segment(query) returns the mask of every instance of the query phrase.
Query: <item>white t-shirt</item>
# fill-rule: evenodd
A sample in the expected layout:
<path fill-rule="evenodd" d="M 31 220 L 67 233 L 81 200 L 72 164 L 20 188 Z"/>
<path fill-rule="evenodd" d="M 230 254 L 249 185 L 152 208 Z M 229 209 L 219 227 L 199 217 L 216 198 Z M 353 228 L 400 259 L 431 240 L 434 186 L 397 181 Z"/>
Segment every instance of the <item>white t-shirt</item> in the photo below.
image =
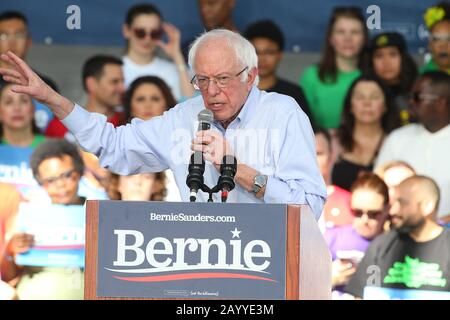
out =
<path fill-rule="evenodd" d="M 438 185 L 440 189 L 441 197 L 438 216 L 450 214 L 450 124 L 435 133 L 428 132 L 422 124 L 411 124 L 395 130 L 389 135 L 383 144 L 375 164 L 375 168 L 384 164 L 389 161 L 394 161 L 398 160 L 406 162 L 413 167 L 417 174 L 427 176 L 433 179 Z"/>
<path fill-rule="evenodd" d="M 123 60 L 123 70 L 125 81 L 125 86 L 127 87 L 137 78 L 143 76 L 157 76 L 164 80 L 171 89 L 174 96 L 177 101 L 180 101 L 182 97 L 181 86 L 179 76 L 176 65 L 171 62 L 158 57 L 154 58 L 151 63 L 144 65 L 139 65 L 135 63 L 128 57 L 124 55 Z"/>

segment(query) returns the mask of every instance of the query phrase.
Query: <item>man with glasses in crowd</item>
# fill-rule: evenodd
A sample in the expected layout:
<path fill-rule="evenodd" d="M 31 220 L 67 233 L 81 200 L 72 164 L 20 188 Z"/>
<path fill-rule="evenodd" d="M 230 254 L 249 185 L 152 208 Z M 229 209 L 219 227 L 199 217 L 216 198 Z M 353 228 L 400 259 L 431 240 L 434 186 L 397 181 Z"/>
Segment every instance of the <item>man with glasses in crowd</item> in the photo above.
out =
<path fill-rule="evenodd" d="M 116 128 L 106 122 L 106 116 L 89 112 L 53 91 L 22 61 L 11 53 L 1 55 L 3 59 L 15 65 L 15 70 L 0 69 L 6 81 L 15 82 L 13 90 L 26 93 L 48 105 L 55 114 L 74 135 L 82 147 L 99 156 L 101 165 L 122 175 L 162 171 L 168 168 L 172 169 L 183 200 L 190 201 L 190 190 L 186 185 L 187 167 L 192 151 L 201 151 L 206 161 L 204 177 L 205 185 L 214 186 L 219 178 L 219 168 L 224 155 L 234 155 L 237 159 L 236 188 L 229 193 L 228 202 L 308 204 L 316 218 L 320 216 L 326 196 L 326 189 L 315 158 L 314 136 L 308 118 L 295 101 L 290 97 L 274 93 L 267 93 L 257 88 L 258 60 L 255 50 L 251 43 L 237 33 L 220 28 L 201 34 L 192 45 L 189 55 L 189 65 L 196 74 L 191 81 L 201 95 L 179 104 L 162 115 L 145 122 L 136 118 L 128 126 Z M 205 108 L 209 109 L 215 117 L 211 129 L 197 133 L 196 115 Z M 208 194 L 199 191 L 198 199 L 205 202 L 208 198 Z M 220 201 L 220 197 L 216 194 L 213 201 Z"/>
<path fill-rule="evenodd" d="M 445 221 L 449 220 L 450 210 L 450 176 L 449 172 L 450 144 L 450 75 L 440 71 L 432 71 L 423 74 L 414 85 L 411 98 L 412 109 L 419 122 L 402 127 L 393 131 L 384 142 L 375 165 L 376 168 L 390 161 L 404 161 L 411 165 L 418 174 L 426 175 L 435 180 L 443 194 L 438 212 L 438 217 Z"/>

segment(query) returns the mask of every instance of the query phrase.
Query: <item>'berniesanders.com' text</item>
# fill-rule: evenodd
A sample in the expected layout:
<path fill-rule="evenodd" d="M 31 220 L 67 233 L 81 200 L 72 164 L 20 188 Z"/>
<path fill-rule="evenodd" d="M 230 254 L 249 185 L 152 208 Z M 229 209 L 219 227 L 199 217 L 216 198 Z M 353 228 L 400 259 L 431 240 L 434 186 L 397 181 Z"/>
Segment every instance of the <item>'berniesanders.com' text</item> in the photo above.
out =
<path fill-rule="evenodd" d="M 187 214 L 181 213 L 173 214 L 175 213 L 168 214 L 164 214 L 150 213 L 150 221 L 158 221 L 181 222 L 206 222 L 235 223 L 235 216 L 214 216 L 198 214 L 194 215 Z"/>

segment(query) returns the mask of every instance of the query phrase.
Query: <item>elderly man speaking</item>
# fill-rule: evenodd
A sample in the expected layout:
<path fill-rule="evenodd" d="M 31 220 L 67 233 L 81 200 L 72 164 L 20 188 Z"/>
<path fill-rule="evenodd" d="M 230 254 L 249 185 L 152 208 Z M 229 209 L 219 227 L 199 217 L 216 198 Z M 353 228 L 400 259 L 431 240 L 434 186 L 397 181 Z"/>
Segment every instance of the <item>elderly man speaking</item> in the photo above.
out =
<path fill-rule="evenodd" d="M 205 185 L 214 186 L 219 176 L 219 168 L 224 155 L 233 155 L 237 158 L 236 187 L 229 195 L 229 202 L 308 204 L 318 220 L 326 197 L 326 188 L 316 163 L 314 137 L 309 120 L 295 101 L 288 96 L 260 91 L 256 86 L 258 81 L 257 56 L 254 47 L 238 33 L 216 28 L 199 36 L 192 45 L 189 54 L 189 65 L 195 73 L 192 83 L 200 95 L 179 104 L 162 115 L 147 121 L 136 119 L 126 126 L 115 128 L 107 122 L 104 115 L 89 112 L 51 89 L 19 58 L 9 51 L 0 58 L 15 67 L 11 69 L 0 69 L 4 79 L 15 84 L 11 89 L 16 92 L 28 94 L 42 103 L 46 104 L 74 135 L 81 147 L 99 157 L 101 165 L 122 175 L 150 172 L 158 172 L 170 168 L 173 172 L 183 200 L 189 201 L 190 191 L 185 183 L 188 170 L 187 166 L 192 150 L 202 152 L 206 161 L 204 176 Z M 214 117 L 210 130 L 197 132 L 196 121 L 198 113 L 206 108 L 211 111 Z M 199 191 L 198 199 L 205 202 L 208 198 L 208 194 Z"/>

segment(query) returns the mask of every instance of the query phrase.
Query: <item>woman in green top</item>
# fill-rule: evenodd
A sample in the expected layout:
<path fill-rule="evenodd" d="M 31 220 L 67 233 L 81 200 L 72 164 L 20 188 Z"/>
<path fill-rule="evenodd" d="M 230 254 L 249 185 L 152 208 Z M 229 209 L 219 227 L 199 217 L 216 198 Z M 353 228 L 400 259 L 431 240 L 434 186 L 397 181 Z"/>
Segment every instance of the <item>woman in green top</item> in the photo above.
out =
<path fill-rule="evenodd" d="M 446 72 L 450 74 L 450 4 L 447 2 L 441 2 L 435 6 L 428 8 L 424 15 L 424 21 L 430 33 L 429 38 L 428 46 L 432 56 L 432 59 L 426 64 L 420 68 L 420 74 L 429 71 L 438 71 L 438 70 Z"/>
<path fill-rule="evenodd" d="M 329 22 L 322 58 L 319 64 L 308 67 L 304 72 L 300 80 L 300 84 L 304 90 L 313 116 L 313 123 L 317 126 L 324 128 L 335 128 L 339 127 L 344 98 L 350 85 L 360 74 L 359 68 L 362 61 L 362 54 L 364 46 L 367 41 L 367 33 L 364 18 L 359 7 L 336 7 L 333 12 Z"/>
<path fill-rule="evenodd" d="M 34 148 L 44 141 L 44 136 L 39 134 L 39 131 L 34 121 L 34 110 L 35 108 L 31 98 L 27 95 L 23 94 L 19 94 L 12 91 L 12 84 L 6 83 L 0 83 L 0 144 L 7 144 L 20 147 L 30 147 Z"/>

